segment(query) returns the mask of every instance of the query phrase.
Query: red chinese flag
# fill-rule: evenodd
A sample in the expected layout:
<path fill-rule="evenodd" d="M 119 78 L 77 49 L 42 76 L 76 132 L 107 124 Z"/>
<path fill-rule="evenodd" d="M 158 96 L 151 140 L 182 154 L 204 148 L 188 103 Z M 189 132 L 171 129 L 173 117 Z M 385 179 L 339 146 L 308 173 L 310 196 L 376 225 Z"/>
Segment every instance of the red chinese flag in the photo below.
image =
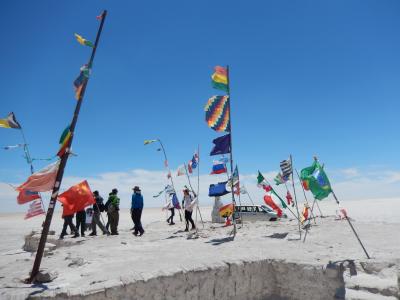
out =
<path fill-rule="evenodd" d="M 265 195 L 264 198 L 264 202 L 274 210 L 277 212 L 279 218 L 280 217 L 282 216 L 282 211 L 279 206 L 277 206 L 270 195 Z"/>
<path fill-rule="evenodd" d="M 23 189 L 23 190 L 20 191 L 17 198 L 17 203 L 20 204 L 24 204 L 31 201 L 38 199 L 40 199 L 40 197 L 38 193 Z"/>
<path fill-rule="evenodd" d="M 85 209 L 86 207 L 95 203 L 95 200 L 88 184 L 86 180 L 71 187 L 66 191 L 58 196 L 58 200 L 63 204 L 63 217 L 74 214 L 74 213 Z"/>

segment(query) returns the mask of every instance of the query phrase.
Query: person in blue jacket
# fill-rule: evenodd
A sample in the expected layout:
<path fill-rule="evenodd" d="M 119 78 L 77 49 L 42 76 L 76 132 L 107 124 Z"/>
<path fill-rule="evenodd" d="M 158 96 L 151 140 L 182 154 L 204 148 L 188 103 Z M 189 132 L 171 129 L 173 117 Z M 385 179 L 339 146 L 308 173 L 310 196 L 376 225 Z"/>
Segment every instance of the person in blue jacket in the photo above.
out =
<path fill-rule="evenodd" d="M 143 196 L 141 195 L 141 191 L 139 187 L 135 186 L 133 189 L 132 201 L 131 206 L 131 211 L 132 217 L 134 224 L 134 231 L 133 233 L 136 237 L 139 233 L 139 237 L 140 236 L 144 234 L 144 230 L 141 223 L 141 217 L 144 204 L 143 203 Z"/>

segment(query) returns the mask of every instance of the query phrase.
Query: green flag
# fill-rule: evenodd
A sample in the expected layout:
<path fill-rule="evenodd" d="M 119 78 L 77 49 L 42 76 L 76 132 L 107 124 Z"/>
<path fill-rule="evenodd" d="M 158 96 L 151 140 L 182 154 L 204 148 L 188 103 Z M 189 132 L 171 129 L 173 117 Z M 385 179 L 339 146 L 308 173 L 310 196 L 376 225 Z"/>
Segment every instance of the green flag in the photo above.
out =
<path fill-rule="evenodd" d="M 276 190 L 272 190 L 272 193 L 277 196 L 280 201 L 283 208 L 287 208 L 287 206 L 285 202 L 275 191 Z"/>
<path fill-rule="evenodd" d="M 261 173 L 262 172 L 258 171 L 257 182 L 258 186 L 259 185 L 263 182 L 264 182 L 265 178 L 264 177 Z"/>
<path fill-rule="evenodd" d="M 279 173 L 275 176 L 274 180 L 276 185 L 282 184 L 286 182 L 286 181 L 282 175 L 283 174 Z"/>
<path fill-rule="evenodd" d="M 320 165 L 318 161 L 313 162 L 312 166 L 302 169 L 300 175 L 302 182 L 303 186 L 306 190 L 310 190 L 316 199 L 321 200 L 327 197 L 332 191 L 329 180 L 321 165 Z"/>

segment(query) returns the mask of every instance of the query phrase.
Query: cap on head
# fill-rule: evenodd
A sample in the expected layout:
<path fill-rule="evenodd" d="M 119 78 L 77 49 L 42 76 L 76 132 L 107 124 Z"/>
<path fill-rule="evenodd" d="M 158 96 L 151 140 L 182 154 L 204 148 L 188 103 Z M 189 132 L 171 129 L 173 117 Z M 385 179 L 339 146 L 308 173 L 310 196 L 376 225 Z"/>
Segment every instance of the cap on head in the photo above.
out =
<path fill-rule="evenodd" d="M 134 192 L 141 192 L 140 188 L 137 186 L 136 185 L 133 189 Z"/>
<path fill-rule="evenodd" d="M 113 190 L 112 188 L 112 193 L 115 194 L 119 193 L 118 192 L 118 191 L 115 187 Z"/>

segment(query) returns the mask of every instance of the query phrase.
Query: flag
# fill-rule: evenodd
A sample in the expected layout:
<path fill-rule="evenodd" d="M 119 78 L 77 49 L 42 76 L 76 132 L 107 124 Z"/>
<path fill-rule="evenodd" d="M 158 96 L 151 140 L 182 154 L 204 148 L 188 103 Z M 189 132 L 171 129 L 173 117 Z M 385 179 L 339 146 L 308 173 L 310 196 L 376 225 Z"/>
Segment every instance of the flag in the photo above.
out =
<path fill-rule="evenodd" d="M 76 40 L 82 45 L 92 47 L 93 49 L 94 45 L 90 41 L 75 33 Z"/>
<path fill-rule="evenodd" d="M 59 143 L 60 147 L 58 152 L 57 155 L 58 156 L 61 158 L 67 150 L 68 146 L 70 142 L 71 136 L 70 125 L 68 125 L 64 130 L 61 136 L 60 135 Z"/>
<path fill-rule="evenodd" d="M 177 169 L 177 176 L 180 176 L 185 175 L 186 171 L 185 170 L 185 165 L 180 165 Z"/>
<path fill-rule="evenodd" d="M 84 210 L 88 206 L 96 203 L 92 193 L 88 184 L 86 180 L 83 181 L 69 188 L 69 189 L 58 196 L 58 200 L 63 204 L 63 217 L 71 215 L 79 211 Z"/>
<path fill-rule="evenodd" d="M 181 207 L 178 199 L 176 193 L 173 193 L 172 196 L 172 200 L 171 200 L 173 207 L 177 209 L 181 209 Z"/>
<path fill-rule="evenodd" d="M 166 192 L 167 186 L 157 194 L 152 196 L 154 197 L 152 198 L 156 198 L 159 197 L 165 190 Z"/>
<path fill-rule="evenodd" d="M 100 21 L 101 20 L 103 19 L 103 13 L 101 14 L 97 16 L 96 15 L 96 19 Z"/>
<path fill-rule="evenodd" d="M 155 140 L 144 140 L 144 145 L 147 145 L 155 142 L 158 140 L 153 139 Z"/>
<path fill-rule="evenodd" d="M 198 152 L 195 152 L 192 158 L 188 163 L 188 170 L 191 175 L 193 171 L 193 170 L 197 168 L 199 159 L 199 157 L 197 153 Z"/>
<path fill-rule="evenodd" d="M 226 218 L 232 215 L 234 210 L 234 205 L 231 203 L 223 206 L 219 209 L 219 213 L 221 217 Z"/>
<path fill-rule="evenodd" d="M 282 177 L 287 181 L 292 173 L 293 172 L 292 168 L 292 164 L 290 159 L 286 160 L 284 160 L 280 162 L 280 167 L 282 171 Z"/>
<path fill-rule="evenodd" d="M 327 197 L 332 191 L 329 180 L 327 176 L 322 167 L 316 159 L 311 166 L 303 169 L 301 171 L 300 177 L 302 181 L 303 186 L 306 190 L 310 190 L 316 199 L 321 200 Z"/>
<path fill-rule="evenodd" d="M 262 187 L 266 192 L 269 192 L 273 190 L 271 185 L 267 184 L 263 184 Z"/>
<path fill-rule="evenodd" d="M 304 206 L 303 211 L 301 215 L 300 220 L 301 224 L 302 224 L 308 219 L 309 211 L 309 207 L 307 203 L 304 203 Z"/>
<path fill-rule="evenodd" d="M 264 202 L 274 210 L 277 212 L 278 217 L 280 217 L 282 216 L 282 212 L 281 208 L 277 205 L 276 204 L 273 200 L 271 196 L 271 194 L 268 194 L 264 196 Z"/>
<path fill-rule="evenodd" d="M 75 91 L 75 98 L 76 100 L 80 100 L 81 96 L 81 94 L 84 84 L 88 79 L 90 74 L 90 68 L 89 70 L 88 65 L 85 64 L 80 68 L 80 72 L 79 76 L 75 79 L 73 83 Z"/>
<path fill-rule="evenodd" d="M 36 200 L 31 203 L 30 203 L 28 211 L 25 216 L 24 219 L 28 219 L 38 215 L 45 214 L 45 212 L 42 207 L 42 204 L 41 200 Z"/>
<path fill-rule="evenodd" d="M 219 174 L 226 173 L 227 171 L 226 164 L 220 161 L 214 161 L 213 164 L 212 170 L 211 174 Z"/>
<path fill-rule="evenodd" d="M 0 119 L 0 128 L 6 128 L 21 129 L 21 127 L 17 120 L 16 120 L 15 116 L 13 112 L 10 112 L 7 117 L 3 119 Z"/>
<path fill-rule="evenodd" d="M 228 134 L 217 138 L 213 140 L 214 146 L 210 153 L 210 156 L 224 154 L 230 153 L 231 151 L 231 143 L 230 134 Z"/>
<path fill-rule="evenodd" d="M 167 179 L 173 178 L 172 177 L 170 170 L 169 172 L 168 170 Z"/>
<path fill-rule="evenodd" d="M 247 190 L 243 184 L 240 188 L 240 193 L 243 194 L 248 194 Z"/>
<path fill-rule="evenodd" d="M 241 194 L 240 193 L 240 189 L 239 174 L 238 167 L 236 166 L 232 175 L 229 179 L 228 182 L 227 186 L 227 190 L 232 190 L 232 185 L 233 187 L 233 192 L 237 195 Z"/>
<path fill-rule="evenodd" d="M 174 188 L 170 185 L 167 185 L 165 189 L 166 193 L 169 195 L 174 194 L 172 193 L 176 193 L 175 192 Z"/>
<path fill-rule="evenodd" d="M 229 96 L 212 96 L 208 101 L 205 107 L 205 111 L 206 113 L 205 118 L 207 123 L 209 127 L 218 132 L 230 132 L 230 111 Z"/>
<path fill-rule="evenodd" d="M 287 204 L 293 206 L 294 206 L 293 198 L 292 197 L 289 191 L 287 191 L 286 200 L 287 198 Z"/>
<path fill-rule="evenodd" d="M 260 171 L 258 171 L 257 180 L 257 186 L 259 187 L 263 187 L 265 184 L 265 178 Z"/>
<path fill-rule="evenodd" d="M 1 147 L 5 150 L 8 150 L 17 148 L 25 146 L 25 144 L 18 144 L 14 145 L 12 145 Z"/>
<path fill-rule="evenodd" d="M 26 182 L 17 187 L 17 191 L 28 190 L 34 192 L 44 192 L 52 190 L 54 186 L 55 181 L 59 166 L 60 161 L 51 164 L 47 166 L 41 170 L 31 175 Z"/>
<path fill-rule="evenodd" d="M 25 189 L 20 191 L 17 197 L 17 203 L 21 205 L 34 200 L 39 199 L 41 198 L 38 193 L 39 192 L 33 192 Z"/>
<path fill-rule="evenodd" d="M 286 182 L 288 178 L 289 177 L 285 178 L 283 177 L 281 173 L 279 173 L 275 176 L 274 180 L 276 185 L 282 184 Z"/>
<path fill-rule="evenodd" d="M 227 181 L 225 182 L 221 182 L 217 184 L 211 184 L 209 187 L 209 192 L 208 196 L 211 197 L 219 197 L 227 194 L 230 192 L 226 189 Z"/>
<path fill-rule="evenodd" d="M 222 90 L 228 92 L 229 90 L 228 73 L 226 68 L 220 66 L 216 66 L 214 69 L 215 71 L 212 75 L 212 86 L 216 89 Z"/>

